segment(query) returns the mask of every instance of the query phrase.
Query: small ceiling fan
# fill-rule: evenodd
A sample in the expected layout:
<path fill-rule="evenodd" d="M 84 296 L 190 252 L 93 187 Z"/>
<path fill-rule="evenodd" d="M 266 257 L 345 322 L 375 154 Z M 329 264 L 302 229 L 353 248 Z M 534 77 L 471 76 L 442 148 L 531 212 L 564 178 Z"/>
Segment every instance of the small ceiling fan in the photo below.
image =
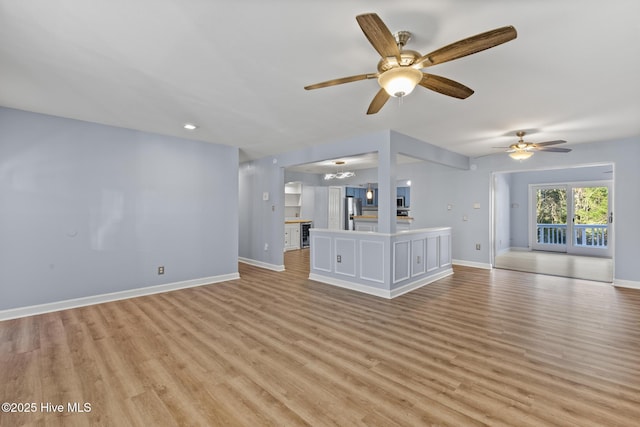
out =
<path fill-rule="evenodd" d="M 373 47 L 381 56 L 377 66 L 378 72 L 339 78 L 307 86 L 306 90 L 322 88 L 362 80 L 377 78 L 381 88 L 374 97 L 366 114 L 375 114 L 380 110 L 391 96 L 400 98 L 409 94 L 418 85 L 445 95 L 461 99 L 469 97 L 475 92 L 464 85 L 444 77 L 420 71 L 421 69 L 456 59 L 488 49 L 517 38 L 515 27 L 507 26 L 488 31 L 450 44 L 425 55 L 412 50 L 402 49 L 412 36 L 409 31 L 402 31 L 392 34 L 378 15 L 373 12 L 356 16 L 358 24 Z"/>
<path fill-rule="evenodd" d="M 517 160 L 523 160 L 527 159 L 533 155 L 535 151 L 541 151 L 567 153 L 571 151 L 571 149 L 550 146 L 565 143 L 567 142 L 563 140 L 556 140 L 536 143 L 526 142 L 523 139 L 525 132 L 519 130 L 516 134 L 519 139 L 517 143 L 512 144 L 508 147 L 493 147 L 497 148 L 507 149 L 506 150 L 510 157 Z"/>

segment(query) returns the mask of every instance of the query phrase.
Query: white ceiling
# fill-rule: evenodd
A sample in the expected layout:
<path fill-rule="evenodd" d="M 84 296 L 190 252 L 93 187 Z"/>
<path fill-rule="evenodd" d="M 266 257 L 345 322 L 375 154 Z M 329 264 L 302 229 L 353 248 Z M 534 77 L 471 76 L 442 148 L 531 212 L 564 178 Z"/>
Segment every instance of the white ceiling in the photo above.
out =
<path fill-rule="evenodd" d="M 496 153 L 494 147 L 514 143 L 516 130 L 529 129 L 529 142 L 564 139 L 568 148 L 575 144 L 640 136 L 640 3 L 636 0 L 534 0 L 520 1 L 498 0 L 396 0 L 270 0 L 197 0 L 0 0 L 0 105 L 8 107 L 240 147 L 242 159 L 252 159 L 389 128 L 471 157 Z M 340 77 L 376 71 L 378 56 L 357 25 L 356 14 L 375 11 L 392 31 L 409 30 L 415 35 L 407 47 L 423 54 L 455 41 L 504 25 L 514 25 L 519 38 L 487 51 L 429 68 L 429 72 L 456 80 L 476 90 L 468 100 L 457 100 L 419 87 L 399 105 L 392 98 L 377 115 L 368 116 L 364 113 L 379 87 L 374 79 L 311 91 L 302 90 L 305 85 Z M 184 122 L 195 122 L 200 128 L 190 132 L 181 128 Z"/>

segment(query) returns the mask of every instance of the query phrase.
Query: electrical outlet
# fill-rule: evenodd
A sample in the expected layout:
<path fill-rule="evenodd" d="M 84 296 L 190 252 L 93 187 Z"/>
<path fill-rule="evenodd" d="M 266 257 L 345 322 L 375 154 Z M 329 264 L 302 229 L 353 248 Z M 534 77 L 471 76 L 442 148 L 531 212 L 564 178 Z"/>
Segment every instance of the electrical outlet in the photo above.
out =
<path fill-rule="evenodd" d="M 480 243 L 476 243 L 476 250 L 481 250 L 481 245 Z"/>
<path fill-rule="evenodd" d="M 337 263 L 341 263 L 341 255 L 337 255 Z"/>
<path fill-rule="evenodd" d="M 158 269 L 158 275 L 163 275 L 164 273 L 164 266 L 159 266 Z"/>
<path fill-rule="evenodd" d="M 417 264 L 420 264 L 421 262 L 421 257 L 419 256 L 417 256 Z"/>
<path fill-rule="evenodd" d="M 269 247 L 268 243 L 265 243 L 264 246 L 264 251 L 268 251 Z"/>

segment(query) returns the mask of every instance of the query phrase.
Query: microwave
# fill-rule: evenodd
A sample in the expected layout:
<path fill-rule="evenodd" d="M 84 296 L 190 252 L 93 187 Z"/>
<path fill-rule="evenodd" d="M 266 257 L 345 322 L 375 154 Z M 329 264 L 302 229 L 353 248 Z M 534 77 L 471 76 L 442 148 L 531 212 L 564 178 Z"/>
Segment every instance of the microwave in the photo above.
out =
<path fill-rule="evenodd" d="M 399 207 L 405 207 L 405 200 L 404 196 L 397 196 L 396 201 L 396 206 Z"/>

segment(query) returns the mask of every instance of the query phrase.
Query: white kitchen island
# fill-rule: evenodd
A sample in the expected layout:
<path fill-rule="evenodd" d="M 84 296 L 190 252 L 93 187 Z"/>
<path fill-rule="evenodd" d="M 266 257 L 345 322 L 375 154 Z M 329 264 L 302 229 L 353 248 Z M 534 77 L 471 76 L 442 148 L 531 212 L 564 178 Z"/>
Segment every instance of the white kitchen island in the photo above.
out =
<path fill-rule="evenodd" d="M 453 274 L 451 259 L 451 227 L 441 227 L 399 231 L 393 234 L 389 234 L 366 231 L 311 229 L 311 262 L 309 279 L 386 298 L 394 298 L 447 276 Z"/>

